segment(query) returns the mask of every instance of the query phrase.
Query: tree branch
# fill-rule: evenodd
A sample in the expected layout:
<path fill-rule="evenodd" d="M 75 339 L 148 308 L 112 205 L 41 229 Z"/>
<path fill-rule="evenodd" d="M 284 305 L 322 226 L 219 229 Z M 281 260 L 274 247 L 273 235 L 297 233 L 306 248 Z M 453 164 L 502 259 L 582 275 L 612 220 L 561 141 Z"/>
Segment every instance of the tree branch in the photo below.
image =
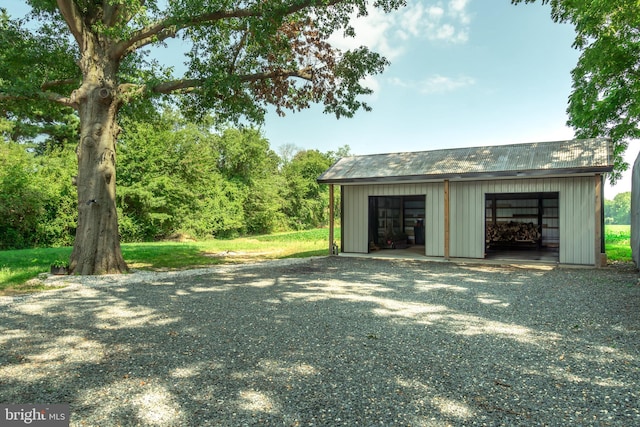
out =
<path fill-rule="evenodd" d="M 245 27 L 244 33 L 241 38 L 238 42 L 234 53 L 233 58 L 230 62 L 229 72 L 230 74 L 234 72 L 236 63 L 242 51 L 242 50 L 246 43 L 249 34 Z"/>
<path fill-rule="evenodd" d="M 313 75 L 313 71 L 311 67 L 307 67 L 299 70 L 275 70 L 267 72 L 249 74 L 237 76 L 242 82 L 249 82 L 278 78 L 287 78 L 294 77 L 312 81 Z M 151 87 L 146 87 L 154 93 L 167 94 L 180 91 L 183 92 L 190 92 L 203 86 L 205 83 L 205 79 L 178 79 L 161 83 Z M 121 92 L 132 91 L 139 93 L 144 90 L 144 86 L 134 85 L 120 85 Z"/>
<path fill-rule="evenodd" d="M 84 43 L 84 26 L 81 17 L 81 13 L 73 0 L 56 0 L 59 9 L 63 17 L 81 50 Z"/>
<path fill-rule="evenodd" d="M 181 21 L 175 21 L 171 19 L 165 19 L 147 27 L 141 29 L 133 34 L 130 38 L 119 43 L 113 48 L 111 56 L 114 58 L 121 58 L 130 53 L 142 47 L 157 41 L 162 41 L 168 38 L 175 37 L 178 31 L 205 23 L 211 23 L 225 19 L 234 18 L 241 18 L 261 16 L 264 12 L 247 9 L 236 9 L 225 11 L 217 11 L 186 18 Z M 299 3 L 291 5 L 282 11 L 283 15 L 289 15 L 311 6 L 317 4 L 319 0 L 305 0 Z M 339 3 L 344 0 L 331 0 L 322 5 L 326 7 Z"/>
<path fill-rule="evenodd" d="M 112 58 L 121 58 L 130 53 L 142 47 L 157 41 L 161 41 L 175 37 L 178 31 L 205 22 L 212 22 L 228 18 L 245 17 L 253 15 L 248 11 L 242 9 L 237 11 L 221 11 L 194 17 L 182 22 L 173 22 L 169 19 L 159 21 L 134 33 L 130 38 L 119 43 L 113 48 L 111 54 Z"/>
<path fill-rule="evenodd" d="M 78 104 L 71 98 L 62 96 L 62 95 L 50 92 L 39 92 L 31 96 L 19 95 L 12 95 L 8 94 L 0 93 L 0 101 L 14 101 L 37 100 L 53 102 L 63 106 L 70 107 L 76 109 L 78 108 Z"/>
<path fill-rule="evenodd" d="M 107 27 L 111 27 L 116 24 L 119 19 L 120 15 L 120 4 L 114 4 L 107 0 L 105 0 L 103 4 L 103 12 L 102 23 Z"/>
<path fill-rule="evenodd" d="M 41 90 L 46 91 L 52 88 L 57 86 L 73 84 L 78 82 L 78 79 L 74 78 L 67 78 L 69 79 L 64 79 L 51 81 L 43 83 L 41 86 Z"/>
<path fill-rule="evenodd" d="M 204 79 L 181 79 L 177 80 L 164 82 L 150 88 L 152 92 L 164 94 L 167 94 L 178 91 L 188 92 L 196 89 L 203 86 L 204 83 Z"/>
<path fill-rule="evenodd" d="M 239 76 L 241 81 L 249 82 L 253 81 L 264 80 L 275 78 L 284 78 L 295 77 L 311 81 L 313 78 L 313 69 L 310 67 L 306 67 L 299 70 L 276 70 L 268 72 L 260 73 L 256 73 L 247 75 L 243 75 Z"/>

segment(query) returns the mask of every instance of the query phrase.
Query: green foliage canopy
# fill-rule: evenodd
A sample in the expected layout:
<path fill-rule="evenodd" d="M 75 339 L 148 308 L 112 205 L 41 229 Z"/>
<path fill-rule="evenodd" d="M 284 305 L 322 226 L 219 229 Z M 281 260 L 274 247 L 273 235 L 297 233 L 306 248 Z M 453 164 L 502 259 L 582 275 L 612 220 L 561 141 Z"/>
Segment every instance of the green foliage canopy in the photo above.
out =
<path fill-rule="evenodd" d="M 125 121 L 119 145 L 122 165 L 117 178 L 119 188 L 118 197 L 121 220 L 120 229 L 124 240 L 147 240 L 167 237 L 177 232 L 197 237 L 226 236 L 258 231 L 269 232 L 276 226 L 279 207 L 277 163 L 279 158 L 270 150 L 268 142 L 254 129 L 227 129 L 221 134 L 212 133 L 207 125 L 190 122 L 173 112 L 167 110 L 153 122 Z"/>
<path fill-rule="evenodd" d="M 286 179 L 284 212 L 289 221 L 289 226 L 293 229 L 304 229 L 310 227 L 316 227 L 327 223 L 329 202 L 328 187 L 317 183 L 316 179 L 333 163 L 330 154 L 323 154 L 316 150 L 305 150 L 296 154 L 292 160 L 283 167 L 282 175 Z"/>
<path fill-rule="evenodd" d="M 350 117 L 359 109 L 370 109 L 360 96 L 372 92 L 361 84 L 365 76 L 381 72 L 387 63 L 384 58 L 364 47 L 344 52 L 338 51 L 327 42 L 328 36 L 341 29 L 348 35 L 355 32 L 348 22 L 352 12 L 367 14 L 365 0 L 241 1 L 196 1 L 186 0 L 164 1 L 118 0 L 93 1 L 75 0 L 30 0 L 32 16 L 40 25 L 35 31 L 23 21 L 10 19 L 3 9 L 0 14 L 0 102 L 13 119 L 33 122 L 42 117 L 41 125 L 51 119 L 61 119 L 77 106 L 72 93 L 91 71 L 85 63 L 94 52 L 87 50 L 94 44 L 105 51 L 118 68 L 120 102 L 127 104 L 135 99 L 182 93 L 180 101 L 184 113 L 203 118 L 213 110 L 219 122 L 244 118 L 254 122 L 262 122 L 267 105 L 274 105 L 279 113 L 306 108 L 312 103 L 323 103 L 326 113 Z M 184 76 L 174 76 L 172 67 L 148 59 L 148 47 L 164 48 L 166 39 L 180 37 L 187 48 L 184 60 L 188 70 Z M 375 6 L 388 10 L 402 6 L 403 0 L 381 0 Z M 53 103 L 64 108 L 51 109 Z"/>
<path fill-rule="evenodd" d="M 118 184 L 117 205 L 121 239 L 126 242 L 149 241 L 187 235 L 195 238 L 228 237 L 260 234 L 293 229 L 308 229 L 326 225 L 328 221 L 328 189 L 316 183 L 317 176 L 326 169 L 338 154 L 333 152 L 300 151 L 285 166 L 258 130 L 247 128 L 213 132 L 209 123 L 193 123 L 170 109 L 145 120 L 123 119 L 119 146 L 121 165 L 117 176 Z M 77 216 L 75 188 L 72 183 L 76 168 L 75 152 L 70 147 L 49 149 L 37 156 L 26 144 L 4 141 L 0 145 L 0 159 L 4 167 L 0 169 L 0 249 L 70 245 L 73 241 Z M 338 150 L 347 154 L 349 147 Z"/>
<path fill-rule="evenodd" d="M 43 245 L 52 246 L 68 245 L 72 243 L 77 211 L 75 200 L 75 189 L 72 184 L 72 178 L 75 168 L 75 155 L 72 150 L 50 150 L 43 156 L 37 156 L 25 150 L 25 146 L 12 141 L 0 140 L 0 219 L 0 249 L 16 249 Z"/>
<path fill-rule="evenodd" d="M 70 123 L 66 118 L 75 111 L 79 119 L 78 170 L 77 178 L 78 216 L 74 246 L 69 265 L 71 274 L 121 273 L 128 270 L 119 245 L 116 199 L 116 141 L 122 129 L 118 121 L 122 113 L 149 112 L 149 106 L 172 94 L 188 117 L 205 118 L 214 113 L 217 124 L 263 122 L 267 106 L 274 106 L 278 113 L 306 108 L 313 104 L 322 104 L 325 112 L 348 118 L 361 109 L 370 109 L 360 97 L 372 91 L 361 84 L 367 76 L 380 73 L 387 64 L 386 59 L 364 47 L 342 52 L 328 42 L 334 32 L 353 35 L 355 30 L 348 24 L 353 14 L 367 14 L 367 0 L 220 0 L 204 1 L 182 0 L 28 0 L 34 20 L 27 25 L 22 21 L 9 19 L 5 11 L 0 11 L 0 62 L 3 66 L 0 83 L 0 116 L 21 124 L 64 123 L 65 135 Z M 180 36 L 188 48 L 185 56 L 186 74 L 175 77 L 172 68 L 145 59 L 151 47 L 164 48 L 166 40 Z M 389 11 L 403 5 L 403 0 L 377 0 L 372 6 Z M 241 203 L 244 188 L 233 181 L 226 181 L 235 202 Z M 169 197 L 180 199 L 185 196 L 174 188 Z M 173 182 L 158 182 L 159 187 L 169 187 Z M 164 222 L 169 217 L 158 216 L 156 222 Z"/>
<path fill-rule="evenodd" d="M 613 200 L 605 200 L 605 221 L 610 224 L 623 225 L 630 225 L 631 197 L 631 192 L 624 192 L 616 195 Z"/>
<path fill-rule="evenodd" d="M 573 90 L 570 96 L 568 109 L 569 119 L 568 124 L 574 128 L 577 138 L 610 137 L 614 145 L 614 171 L 609 178 L 614 184 L 628 167 L 622 157 L 630 141 L 640 138 L 640 73 L 640 3 L 636 0 L 542 0 L 543 4 L 551 4 L 552 18 L 557 22 L 571 23 L 575 26 L 576 36 L 573 46 L 582 52 L 577 65 L 572 72 Z M 536 0 L 512 0 L 512 3 L 530 3 Z"/>

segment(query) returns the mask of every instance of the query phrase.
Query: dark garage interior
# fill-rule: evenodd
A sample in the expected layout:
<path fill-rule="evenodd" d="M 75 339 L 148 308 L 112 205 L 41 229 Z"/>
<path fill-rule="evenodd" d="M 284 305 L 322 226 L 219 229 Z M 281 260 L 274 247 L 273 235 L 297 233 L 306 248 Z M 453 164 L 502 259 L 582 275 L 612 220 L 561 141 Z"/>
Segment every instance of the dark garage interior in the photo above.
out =
<path fill-rule="evenodd" d="M 503 193 L 485 194 L 485 258 L 518 259 L 531 260 L 558 261 L 559 243 L 559 192 L 536 192 L 534 193 Z"/>
<path fill-rule="evenodd" d="M 369 196 L 369 252 L 381 249 L 405 249 L 411 247 L 424 246 L 425 242 L 424 222 L 425 218 L 425 196 Z"/>

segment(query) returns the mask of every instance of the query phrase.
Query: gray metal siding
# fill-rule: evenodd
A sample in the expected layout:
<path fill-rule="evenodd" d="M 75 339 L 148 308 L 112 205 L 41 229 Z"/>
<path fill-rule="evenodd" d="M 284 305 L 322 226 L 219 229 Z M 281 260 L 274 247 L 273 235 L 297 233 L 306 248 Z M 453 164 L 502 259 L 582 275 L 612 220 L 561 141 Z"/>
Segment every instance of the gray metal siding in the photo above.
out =
<path fill-rule="evenodd" d="M 444 257 L 444 184 L 426 184 L 426 191 L 425 220 L 425 255 L 429 256 L 440 257 Z"/>
<path fill-rule="evenodd" d="M 367 240 L 368 236 L 367 224 L 368 220 L 368 198 L 365 186 L 344 186 L 344 206 L 342 230 L 342 235 L 344 252 L 363 253 L 368 253 L 368 244 Z"/>
<path fill-rule="evenodd" d="M 443 183 L 412 183 L 408 184 L 382 185 L 344 185 L 344 205 L 342 233 L 344 252 L 351 253 L 368 253 L 368 196 L 399 196 L 426 195 L 425 210 L 425 254 L 429 256 L 444 256 L 444 220 Z"/>
<path fill-rule="evenodd" d="M 595 179 L 591 177 L 564 179 L 560 184 L 559 214 L 560 218 L 560 262 L 568 264 L 587 264 L 591 265 L 595 263 Z"/>
<path fill-rule="evenodd" d="M 560 235 L 559 262 L 565 264 L 593 265 L 595 261 L 595 183 L 593 175 L 584 177 L 450 182 L 450 256 L 454 258 L 484 258 L 485 220 L 484 206 L 486 193 L 559 192 L 559 221 Z M 345 252 L 368 253 L 368 196 L 426 195 L 425 214 L 425 231 L 426 237 L 425 256 L 444 256 L 444 183 L 417 183 L 419 184 L 357 185 L 344 185 L 344 221 L 342 228 Z"/>
<path fill-rule="evenodd" d="M 586 177 L 483 181 L 451 183 L 450 190 L 451 231 L 450 257 L 473 258 L 484 258 L 484 227 L 485 223 L 484 206 L 486 193 L 559 192 L 559 219 L 560 237 L 559 262 L 565 264 L 574 264 L 593 265 L 595 261 L 595 184 L 593 176 Z"/>
<path fill-rule="evenodd" d="M 484 198 L 483 187 L 477 183 L 473 182 L 450 182 L 450 257 L 473 258 L 484 258 Z"/>

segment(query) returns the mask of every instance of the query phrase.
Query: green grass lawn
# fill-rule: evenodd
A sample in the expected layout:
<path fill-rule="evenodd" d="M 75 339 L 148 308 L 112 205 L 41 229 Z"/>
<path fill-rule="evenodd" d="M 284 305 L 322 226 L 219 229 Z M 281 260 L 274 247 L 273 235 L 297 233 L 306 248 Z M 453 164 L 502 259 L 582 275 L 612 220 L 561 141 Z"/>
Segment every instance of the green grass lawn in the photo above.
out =
<path fill-rule="evenodd" d="M 305 231 L 282 233 L 225 240 L 211 240 L 192 242 L 159 242 L 122 244 L 123 255 L 130 268 L 148 270 L 171 270 L 201 267 L 224 263 L 235 263 L 268 259 L 317 256 L 328 254 L 328 229 L 317 229 Z M 58 261 L 66 261 L 70 258 L 71 247 L 64 248 L 47 248 L 5 251 L 0 251 L 0 295 L 21 292 L 38 291 L 41 287 L 25 283 L 39 274 L 49 271 L 50 266 Z M 630 225 L 605 225 L 606 252 L 609 261 L 620 262 L 631 262 L 630 233 Z M 335 239 L 340 240 L 340 229 L 337 228 Z"/>
<path fill-rule="evenodd" d="M 626 262 L 632 262 L 630 239 L 630 225 L 605 225 L 605 245 L 608 261 Z"/>
<path fill-rule="evenodd" d="M 123 255 L 130 268 L 148 270 L 171 270 L 201 267 L 224 263 L 235 263 L 257 260 L 328 255 L 329 229 L 315 229 L 306 231 L 282 233 L 225 240 L 210 240 L 202 241 L 134 243 L 122 244 Z M 48 272 L 52 264 L 60 261 L 65 262 L 69 260 L 72 248 L 52 248 L 0 251 L 0 294 L 41 290 L 42 288 L 24 283 L 41 273 Z M 340 230 L 336 229 L 335 239 L 340 240 Z"/>

